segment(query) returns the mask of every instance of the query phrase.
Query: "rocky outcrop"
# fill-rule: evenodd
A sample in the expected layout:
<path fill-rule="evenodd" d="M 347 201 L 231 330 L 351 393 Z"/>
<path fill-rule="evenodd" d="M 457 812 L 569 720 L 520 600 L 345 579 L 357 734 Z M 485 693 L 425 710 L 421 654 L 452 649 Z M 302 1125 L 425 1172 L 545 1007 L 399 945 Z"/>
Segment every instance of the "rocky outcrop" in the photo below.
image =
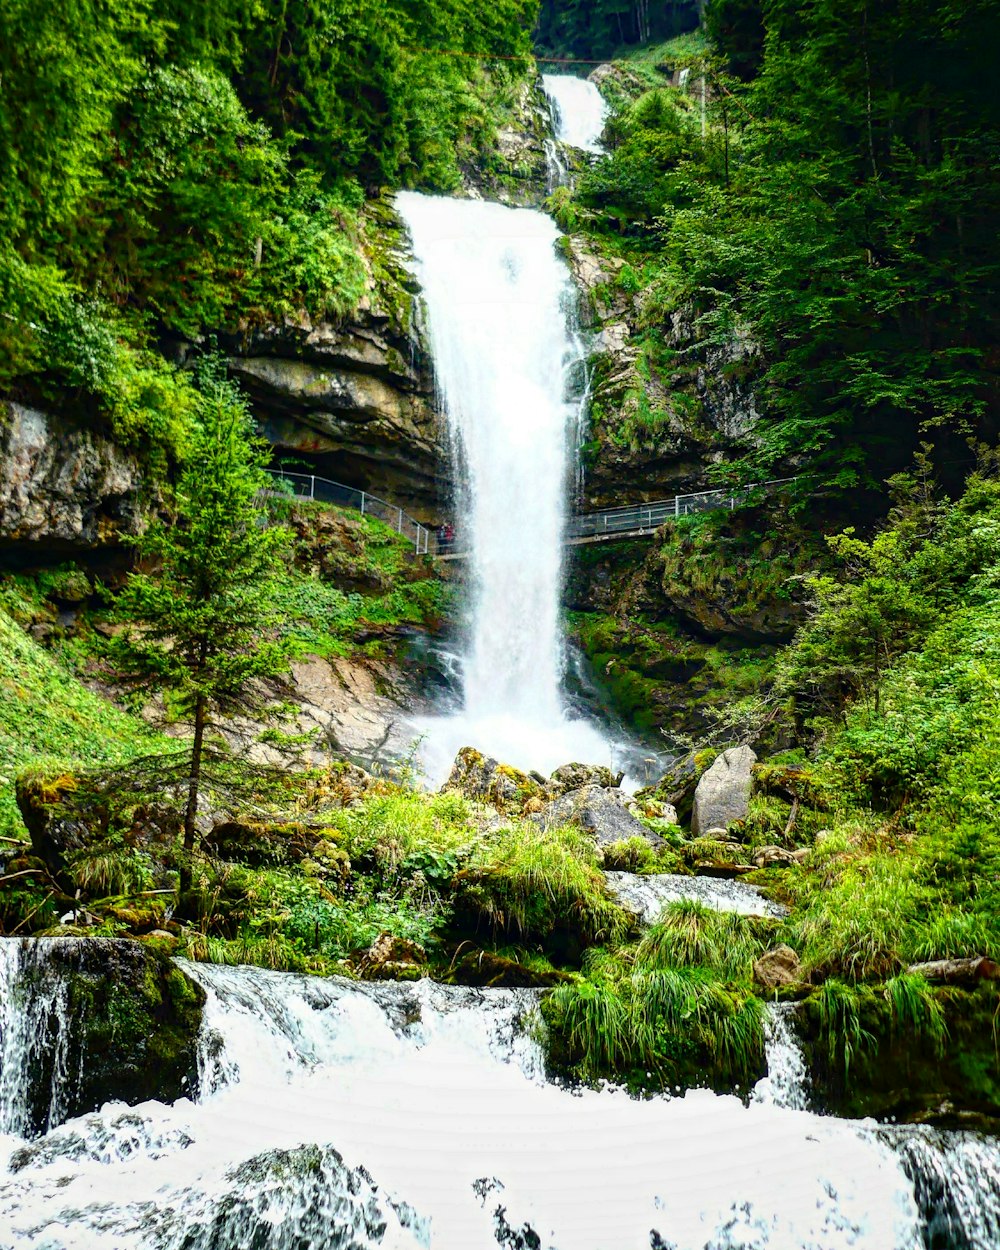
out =
<path fill-rule="evenodd" d="M 447 781 L 442 789 L 458 791 L 467 798 L 487 803 L 503 814 L 518 815 L 528 812 L 541 810 L 546 793 L 544 778 L 537 774 L 530 776 L 509 765 L 501 763 L 471 747 L 462 747 L 458 753 Z"/>
<path fill-rule="evenodd" d="M 566 792 L 545 806 L 537 816 L 533 817 L 549 828 L 574 823 L 591 836 L 599 846 L 622 842 L 632 838 L 642 838 L 655 847 L 662 845 L 664 841 L 629 810 L 626 797 L 620 789 L 591 784 Z"/>
<path fill-rule="evenodd" d="M 756 985 L 765 991 L 772 992 L 781 988 L 797 984 L 803 979 L 800 961 L 795 951 L 789 946 L 782 944 L 762 955 L 753 965 L 753 978 Z"/>
<path fill-rule="evenodd" d="M 551 132 L 551 118 L 548 103 L 538 77 L 521 82 L 509 103 L 506 117 L 497 131 L 495 148 L 486 156 L 473 161 L 462 162 L 462 193 L 469 198 L 493 200 L 514 206 L 539 206 L 550 191 L 550 159 L 548 143 Z"/>
<path fill-rule="evenodd" d="M 123 537 L 137 533 L 141 523 L 140 493 L 142 478 L 138 461 L 101 433 L 65 419 L 15 403 L 0 405 L 0 550 L 12 550 L 29 565 L 35 557 L 49 564 L 56 558 L 82 557 L 94 549 L 122 543 Z"/>
<path fill-rule="evenodd" d="M 399 667 L 381 660 L 307 655 L 292 661 L 288 686 L 275 706 L 289 698 L 291 719 L 278 720 L 286 741 L 263 735 L 261 722 L 234 716 L 220 725 L 220 732 L 234 750 L 241 752 L 256 763 L 278 766 L 323 766 L 334 760 L 348 758 L 369 767 L 391 765 L 408 756 L 420 735 L 412 719 L 422 708 L 417 683 L 408 681 Z M 187 735 L 188 728 L 166 725 L 165 732 Z M 160 724 L 161 708 L 150 708 L 149 720 Z"/>
<path fill-rule="evenodd" d="M 692 307 L 675 308 L 661 325 L 651 348 L 647 331 L 641 344 L 636 339 L 636 327 L 648 319 L 646 290 L 637 291 L 624 259 L 598 256 L 581 236 L 570 236 L 563 247 L 582 297 L 584 323 L 592 332 L 592 427 L 585 487 L 585 507 L 596 508 L 621 504 L 621 482 L 628 481 L 631 501 L 662 498 L 709 488 L 708 467 L 753 448 L 758 411 L 751 379 L 759 348 L 745 329 L 736 326 L 722 344 L 709 341 Z"/>
<path fill-rule="evenodd" d="M 366 206 L 362 243 L 367 289 L 354 314 L 341 321 L 313 321 L 303 312 L 280 323 L 249 324 L 221 338 L 227 350 L 230 372 L 247 391 L 262 431 L 278 451 L 306 457 L 316 473 L 381 495 L 426 520 L 435 520 L 442 477 L 447 475 L 447 458 L 442 445 L 442 427 L 434 399 L 434 379 L 420 321 L 419 285 L 414 276 L 405 228 L 388 197 Z"/>
<path fill-rule="evenodd" d="M 731 826 L 746 819 L 752 785 L 752 769 L 758 757 L 749 747 L 742 746 L 724 751 L 699 780 L 695 793 L 691 829 L 695 837 L 725 834 Z"/>

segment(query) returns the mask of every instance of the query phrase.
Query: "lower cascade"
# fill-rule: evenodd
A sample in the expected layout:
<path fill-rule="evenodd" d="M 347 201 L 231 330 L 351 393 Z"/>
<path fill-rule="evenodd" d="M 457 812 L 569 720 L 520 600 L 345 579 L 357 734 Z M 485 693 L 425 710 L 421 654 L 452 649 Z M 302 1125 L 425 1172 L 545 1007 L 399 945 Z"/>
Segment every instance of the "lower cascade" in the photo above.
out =
<path fill-rule="evenodd" d="M 360 984 L 245 968 L 183 964 L 207 993 L 201 1036 L 198 1099 L 107 1106 L 27 1139 L 6 1104 L 0 1183 L 0 1245 L 25 1250 L 314 1250 L 543 1248 L 547 1250 L 848 1250 L 914 1250 L 947 1247 L 995 1250 L 1000 1234 L 1000 1151 L 977 1135 L 844 1121 L 807 1112 L 788 1017 L 776 1013 L 767 1050 L 772 1072 L 746 1102 L 702 1090 L 638 1100 L 617 1089 L 570 1090 L 547 1081 L 535 1023 L 535 991 L 448 988 L 428 982 Z M 17 1086 L 6 1070 L 26 1043 L 16 994 L 3 1024 L 3 1098 L 17 1102 Z M 28 944 L 13 938 L 2 943 L 8 990 L 16 991 Z"/>

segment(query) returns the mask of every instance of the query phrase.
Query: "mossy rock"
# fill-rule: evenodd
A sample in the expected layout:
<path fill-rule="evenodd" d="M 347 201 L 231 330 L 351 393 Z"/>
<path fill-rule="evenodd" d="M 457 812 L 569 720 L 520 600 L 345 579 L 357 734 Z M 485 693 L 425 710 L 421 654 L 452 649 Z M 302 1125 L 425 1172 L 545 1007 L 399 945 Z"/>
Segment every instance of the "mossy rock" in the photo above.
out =
<path fill-rule="evenodd" d="M 546 969 L 533 968 L 495 952 L 480 949 L 466 952 L 451 968 L 448 977 L 449 982 L 457 985 L 509 988 L 548 988 L 561 983 L 571 983 L 573 979 L 570 975 L 552 968 Z"/>
<path fill-rule="evenodd" d="M 37 1000 L 58 980 L 61 993 L 47 996 L 53 1006 L 39 1026 L 42 1032 L 31 1091 L 31 1116 L 34 1130 L 55 1127 L 49 1120 L 57 1062 L 63 1072 L 78 1074 L 75 1080 L 59 1080 L 59 1120 L 90 1112 L 115 1099 L 133 1104 L 152 1099 L 168 1102 L 197 1093 L 197 1044 L 205 992 L 153 944 L 124 939 L 59 937 L 31 939 L 22 961 L 23 976 L 19 987 Z"/>
<path fill-rule="evenodd" d="M 936 997 L 943 1008 L 948 1031 L 941 1050 L 911 1029 L 893 1028 L 888 1003 L 869 987 L 859 992 L 859 1023 L 871 1041 L 857 1048 L 846 1071 L 839 1055 L 831 1061 L 817 995 L 805 998 L 797 1015 L 815 1098 L 825 1111 L 844 1116 L 936 1123 L 943 1126 L 966 1126 L 977 1121 L 1000 1125 L 1000 1058 L 997 1051 L 995 1024 L 1000 1007 L 1000 987 L 984 985 L 971 992 L 951 987 L 937 991 Z"/>

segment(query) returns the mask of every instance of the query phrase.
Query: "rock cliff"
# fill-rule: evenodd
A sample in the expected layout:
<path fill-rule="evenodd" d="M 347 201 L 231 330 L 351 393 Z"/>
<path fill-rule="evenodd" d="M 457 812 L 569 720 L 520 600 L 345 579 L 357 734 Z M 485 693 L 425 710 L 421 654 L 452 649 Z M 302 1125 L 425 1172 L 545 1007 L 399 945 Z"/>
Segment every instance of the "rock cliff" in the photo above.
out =
<path fill-rule="evenodd" d="M 676 307 L 663 322 L 650 327 L 643 291 L 635 293 L 632 271 L 622 258 L 600 254 L 583 235 L 570 235 L 564 241 L 564 251 L 581 294 L 581 321 L 591 336 L 591 401 L 589 434 L 585 450 L 584 508 L 595 508 L 701 490 L 712 485 L 707 469 L 752 448 L 758 412 L 752 382 L 753 366 L 759 350 L 750 336 L 736 328 L 724 344 L 709 342 L 692 308 Z"/>
<path fill-rule="evenodd" d="M 84 559 L 96 549 L 120 545 L 125 536 L 136 533 L 140 524 L 142 472 L 138 461 L 101 434 L 60 417 L 12 402 L 0 405 L 0 551 L 16 562 L 29 565 L 36 561 L 48 564 L 71 558 Z"/>

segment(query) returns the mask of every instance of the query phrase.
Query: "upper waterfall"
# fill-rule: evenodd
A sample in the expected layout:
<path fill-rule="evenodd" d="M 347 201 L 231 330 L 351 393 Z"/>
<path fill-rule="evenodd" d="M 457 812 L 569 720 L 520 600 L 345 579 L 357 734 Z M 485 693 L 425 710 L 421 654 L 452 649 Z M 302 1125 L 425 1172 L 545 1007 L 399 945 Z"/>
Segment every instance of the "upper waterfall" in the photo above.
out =
<path fill-rule="evenodd" d="M 603 149 L 600 141 L 608 113 L 608 106 L 595 85 L 589 80 L 570 75 L 547 74 L 542 76 L 543 88 L 552 108 L 556 137 L 559 142 L 598 155 Z"/>
<path fill-rule="evenodd" d="M 426 307 L 437 383 L 452 442 L 458 483 L 457 520 L 459 539 L 470 554 L 469 609 L 462 667 L 462 715 L 428 723 L 425 756 L 431 777 L 445 774 L 459 746 L 472 745 L 519 767 L 549 771 L 573 759 L 610 763 L 612 750 L 594 726 L 568 717 L 561 690 L 564 656 L 561 631 L 562 543 L 583 404 L 583 348 L 573 328 L 575 296 L 567 269 L 557 253 L 558 228 L 543 213 L 493 204 L 401 193 L 396 203 L 410 230 Z"/>

